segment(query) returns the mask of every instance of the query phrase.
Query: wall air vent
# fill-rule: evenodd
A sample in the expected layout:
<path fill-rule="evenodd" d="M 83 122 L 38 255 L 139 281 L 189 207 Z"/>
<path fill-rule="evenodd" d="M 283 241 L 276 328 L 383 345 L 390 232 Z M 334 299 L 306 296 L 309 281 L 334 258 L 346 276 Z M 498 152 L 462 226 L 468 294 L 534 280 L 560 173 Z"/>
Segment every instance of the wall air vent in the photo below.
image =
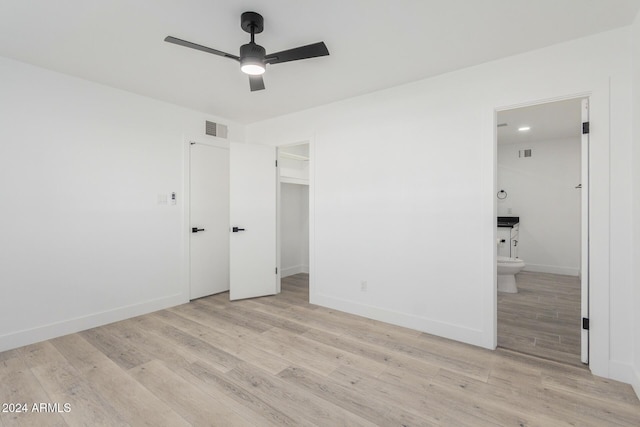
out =
<path fill-rule="evenodd" d="M 206 135 L 212 136 L 225 139 L 227 138 L 227 126 L 217 123 L 209 121 L 206 121 L 205 131 Z"/>

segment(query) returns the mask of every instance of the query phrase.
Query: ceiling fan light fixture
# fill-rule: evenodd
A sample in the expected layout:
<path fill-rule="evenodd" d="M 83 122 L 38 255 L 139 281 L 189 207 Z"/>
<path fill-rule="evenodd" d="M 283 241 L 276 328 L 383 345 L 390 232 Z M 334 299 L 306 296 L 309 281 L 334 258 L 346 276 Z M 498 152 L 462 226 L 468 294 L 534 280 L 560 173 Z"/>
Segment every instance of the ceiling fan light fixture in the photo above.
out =
<path fill-rule="evenodd" d="M 261 46 L 251 42 L 240 47 L 240 59 L 241 69 L 245 74 L 252 75 L 260 75 L 264 73 L 266 68 L 264 63 L 264 59 L 266 54 L 265 49 Z"/>
<path fill-rule="evenodd" d="M 250 61 L 243 61 L 242 65 L 241 66 L 241 71 L 249 75 L 261 75 L 265 72 L 265 68 L 263 64 L 258 62 L 258 63 Z"/>

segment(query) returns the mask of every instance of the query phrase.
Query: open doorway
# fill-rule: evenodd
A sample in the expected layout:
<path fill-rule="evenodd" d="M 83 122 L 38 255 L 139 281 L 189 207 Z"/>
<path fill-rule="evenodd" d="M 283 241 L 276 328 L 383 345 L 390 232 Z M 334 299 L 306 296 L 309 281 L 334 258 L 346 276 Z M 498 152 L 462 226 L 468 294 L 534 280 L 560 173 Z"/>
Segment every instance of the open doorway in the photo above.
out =
<path fill-rule="evenodd" d="M 309 258 L 309 198 L 310 182 L 309 178 L 310 160 L 310 145 L 307 141 L 278 147 L 279 193 L 279 222 L 278 226 L 279 244 L 280 285 L 283 292 L 288 292 L 309 302 Z"/>
<path fill-rule="evenodd" d="M 575 98 L 497 112 L 497 186 L 496 190 L 498 283 L 497 312 L 498 324 L 497 328 L 498 346 L 524 353 L 575 365 L 580 365 L 588 362 L 587 336 L 583 336 L 583 319 L 586 315 L 588 292 L 588 250 L 586 234 L 588 229 L 588 134 L 583 134 L 583 110 L 588 111 L 588 99 Z"/>

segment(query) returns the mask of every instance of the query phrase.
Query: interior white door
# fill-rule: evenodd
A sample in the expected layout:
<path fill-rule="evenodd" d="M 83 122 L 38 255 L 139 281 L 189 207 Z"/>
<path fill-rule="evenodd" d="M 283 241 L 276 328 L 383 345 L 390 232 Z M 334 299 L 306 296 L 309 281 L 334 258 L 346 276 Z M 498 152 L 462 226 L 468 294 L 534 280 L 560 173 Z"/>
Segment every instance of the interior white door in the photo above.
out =
<path fill-rule="evenodd" d="M 258 297 L 277 293 L 276 254 L 276 193 L 277 175 L 275 147 L 260 145 L 237 143 L 230 143 L 230 213 L 231 217 L 230 244 L 230 300 Z"/>
<path fill-rule="evenodd" d="M 589 135 L 588 131 L 589 115 L 589 99 L 582 99 L 582 116 L 583 130 L 581 144 L 581 183 L 582 187 L 581 192 L 581 292 L 581 315 L 582 319 L 589 319 L 589 215 Z M 581 361 L 585 364 L 589 362 L 589 330 L 585 328 L 583 323 L 581 333 Z M 587 128 L 584 127 L 584 123 L 587 123 Z"/>
<path fill-rule="evenodd" d="M 229 149 L 198 143 L 191 143 L 189 164 L 190 170 L 190 300 L 229 290 Z"/>

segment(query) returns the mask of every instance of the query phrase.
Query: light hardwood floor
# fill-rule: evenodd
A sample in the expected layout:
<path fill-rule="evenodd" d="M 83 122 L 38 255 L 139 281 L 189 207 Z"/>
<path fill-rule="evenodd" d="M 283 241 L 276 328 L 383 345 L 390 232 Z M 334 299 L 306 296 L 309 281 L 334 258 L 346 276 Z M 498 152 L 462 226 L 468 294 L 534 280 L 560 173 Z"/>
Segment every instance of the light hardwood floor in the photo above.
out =
<path fill-rule="evenodd" d="M 629 385 L 592 376 L 588 370 L 503 350 L 491 351 L 308 304 L 307 276 L 298 275 L 283 280 L 282 295 L 230 303 L 227 293 L 205 298 L 181 306 L 13 350 L 0 354 L 0 402 L 49 402 L 70 403 L 71 412 L 14 414 L 0 413 L 1 427 L 24 425 L 239 426 L 376 426 L 493 426 L 640 425 L 640 404 Z"/>
<path fill-rule="evenodd" d="M 517 275 L 518 294 L 498 293 L 498 346 L 513 350 L 578 366 L 582 365 L 580 358 L 581 320 L 580 304 L 581 298 L 580 281 L 578 277 L 534 272 L 522 272 Z"/>

